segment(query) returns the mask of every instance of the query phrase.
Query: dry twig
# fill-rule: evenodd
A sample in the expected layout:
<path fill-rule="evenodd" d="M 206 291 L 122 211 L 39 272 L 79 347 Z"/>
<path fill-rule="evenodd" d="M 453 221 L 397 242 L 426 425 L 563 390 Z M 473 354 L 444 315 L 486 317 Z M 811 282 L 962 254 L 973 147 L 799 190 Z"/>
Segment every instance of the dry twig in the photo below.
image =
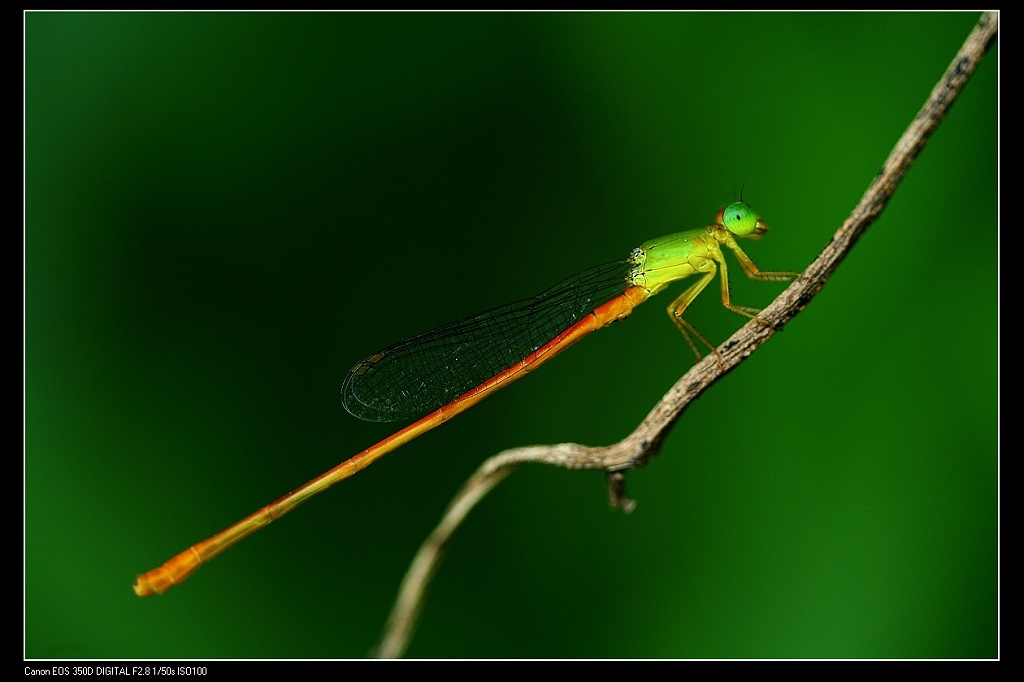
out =
<path fill-rule="evenodd" d="M 522 462 L 539 462 L 572 469 L 602 469 L 607 472 L 611 505 L 629 511 L 634 504 L 624 494 L 624 471 L 642 466 L 659 453 L 661 445 L 684 410 L 711 385 L 734 368 L 807 306 L 870 225 L 878 218 L 919 153 L 923 149 L 997 35 L 999 14 L 987 11 L 980 20 L 910 125 L 896 144 L 882 168 L 848 218 L 805 272 L 759 315 L 773 327 L 750 321 L 719 347 L 720 364 L 712 354 L 698 363 L 676 382 L 632 434 L 616 444 L 603 447 L 589 447 L 573 443 L 523 447 L 504 451 L 488 459 L 459 490 L 440 522 L 420 548 L 405 577 L 375 656 L 386 659 L 401 656 L 409 641 L 429 583 L 454 532 L 478 501 Z"/>

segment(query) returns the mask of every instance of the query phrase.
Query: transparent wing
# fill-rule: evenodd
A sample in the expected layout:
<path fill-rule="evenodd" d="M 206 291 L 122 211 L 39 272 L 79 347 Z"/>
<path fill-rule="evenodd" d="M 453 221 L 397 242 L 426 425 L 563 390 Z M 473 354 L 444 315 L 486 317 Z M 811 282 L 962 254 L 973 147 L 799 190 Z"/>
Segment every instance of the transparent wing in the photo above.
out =
<path fill-rule="evenodd" d="M 630 262 L 616 261 L 587 269 L 560 282 L 534 297 L 495 308 L 398 342 L 362 360 L 351 370 L 342 387 L 343 406 L 355 416 L 368 421 L 392 421 L 419 417 L 440 407 L 522 360 L 595 309 L 623 292 L 626 287 Z"/>

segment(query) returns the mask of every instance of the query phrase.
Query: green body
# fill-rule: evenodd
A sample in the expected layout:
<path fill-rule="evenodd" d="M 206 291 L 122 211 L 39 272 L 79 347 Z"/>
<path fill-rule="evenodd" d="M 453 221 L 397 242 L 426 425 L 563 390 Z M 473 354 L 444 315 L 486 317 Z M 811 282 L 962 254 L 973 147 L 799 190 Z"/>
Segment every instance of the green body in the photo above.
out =
<path fill-rule="evenodd" d="M 737 244 L 736 237 L 757 239 L 768 230 L 767 226 L 750 206 L 742 202 L 736 202 L 719 213 L 714 224 L 698 229 L 681 232 L 648 241 L 633 251 L 630 257 L 632 265 L 628 278 L 630 285 L 644 288 L 650 296 L 658 293 L 672 282 L 698 274 L 699 279 L 674 299 L 668 307 L 668 312 L 698 357 L 702 356 L 690 337 L 691 333 L 715 353 L 715 348 L 682 317 L 684 311 L 710 282 L 721 267 L 721 295 L 723 305 L 730 310 L 746 317 L 765 323 L 757 315 L 760 310 L 733 305 L 730 299 L 727 265 L 721 247 L 725 246 L 733 252 L 743 271 L 750 278 L 765 281 L 789 281 L 798 277 L 798 272 L 762 272 Z"/>

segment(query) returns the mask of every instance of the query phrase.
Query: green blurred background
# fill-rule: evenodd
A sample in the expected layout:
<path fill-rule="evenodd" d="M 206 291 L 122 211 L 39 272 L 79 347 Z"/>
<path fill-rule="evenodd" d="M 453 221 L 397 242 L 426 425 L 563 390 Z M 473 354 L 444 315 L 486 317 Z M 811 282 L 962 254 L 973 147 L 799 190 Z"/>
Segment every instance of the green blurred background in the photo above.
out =
<path fill-rule="evenodd" d="M 375 645 L 406 565 L 458 486 L 486 457 L 506 447 L 571 441 L 605 445 L 625 436 L 694 359 L 665 313 L 667 293 L 539 371 L 248 539 L 163 596 L 140 600 L 130 591 L 134 578 L 383 437 L 399 425 L 362 423 L 341 409 L 338 388 L 352 364 L 377 348 L 435 325 L 537 292 L 578 269 L 624 255 L 643 240 L 703 224 L 741 192 L 774 229 L 746 250 L 763 269 L 804 270 L 854 206 L 975 23 L 978 13 L 335 14 L 29 13 L 26 18 L 25 439 L 25 656 L 48 658 L 361 658 Z M 998 449 L 998 53 L 993 48 L 882 216 L 803 315 L 688 410 L 654 463 L 627 476 L 635 513 L 609 512 L 602 474 L 528 465 L 502 484 L 470 517 L 436 576 L 409 657 L 992 657 L 997 655 Z M 692 306 L 689 319 L 718 344 L 744 323 L 722 308 L 713 288 Z M 734 266 L 734 300 L 765 306 L 784 286 L 746 281 Z"/>

